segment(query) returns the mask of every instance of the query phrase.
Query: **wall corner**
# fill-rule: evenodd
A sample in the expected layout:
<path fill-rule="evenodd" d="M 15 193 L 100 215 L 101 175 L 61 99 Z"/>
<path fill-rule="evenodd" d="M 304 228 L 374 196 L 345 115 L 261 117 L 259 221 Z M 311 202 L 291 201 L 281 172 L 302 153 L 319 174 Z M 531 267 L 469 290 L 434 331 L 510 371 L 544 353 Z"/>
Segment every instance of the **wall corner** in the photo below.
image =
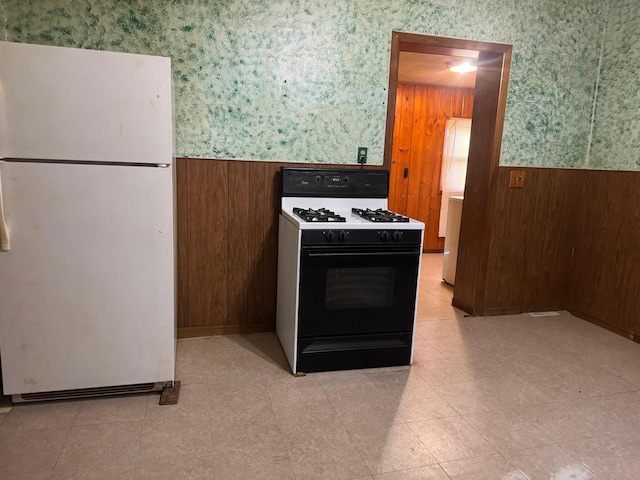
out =
<path fill-rule="evenodd" d="M 6 41 L 8 40 L 7 21 L 7 8 L 5 0 L 0 0 L 0 40 Z"/>

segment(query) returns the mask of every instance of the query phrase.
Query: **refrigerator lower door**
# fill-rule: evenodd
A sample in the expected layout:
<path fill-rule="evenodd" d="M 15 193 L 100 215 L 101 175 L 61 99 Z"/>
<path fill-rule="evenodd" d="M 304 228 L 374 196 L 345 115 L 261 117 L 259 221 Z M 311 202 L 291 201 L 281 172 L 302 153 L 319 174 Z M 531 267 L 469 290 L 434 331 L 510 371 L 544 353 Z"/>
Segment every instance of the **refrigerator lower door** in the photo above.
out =
<path fill-rule="evenodd" d="M 5 394 L 17 394 L 171 381 L 175 370 L 174 259 L 172 180 L 171 168 L 94 165 L 20 163 L 6 162 L 1 166 L 5 220 L 11 232 L 11 250 L 0 252 L 0 344 Z"/>
<path fill-rule="evenodd" d="M 1 171 L 1 167 L 0 170 L 0 251 L 6 251 L 10 250 L 10 234 L 5 220 L 3 202 L 2 186 Z M 0 167 L 3 163 L 0 159 Z"/>

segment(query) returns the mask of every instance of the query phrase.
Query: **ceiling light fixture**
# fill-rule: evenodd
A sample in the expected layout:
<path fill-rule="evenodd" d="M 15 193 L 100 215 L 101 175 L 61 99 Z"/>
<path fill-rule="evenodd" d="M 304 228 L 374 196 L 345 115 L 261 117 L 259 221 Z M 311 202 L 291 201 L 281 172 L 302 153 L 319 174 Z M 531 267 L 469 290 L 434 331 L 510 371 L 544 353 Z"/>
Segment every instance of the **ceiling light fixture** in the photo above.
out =
<path fill-rule="evenodd" d="M 448 70 L 452 72 L 459 73 L 465 73 L 472 72 L 477 70 L 477 66 L 470 60 L 466 60 L 462 62 L 452 62 L 447 64 Z"/>

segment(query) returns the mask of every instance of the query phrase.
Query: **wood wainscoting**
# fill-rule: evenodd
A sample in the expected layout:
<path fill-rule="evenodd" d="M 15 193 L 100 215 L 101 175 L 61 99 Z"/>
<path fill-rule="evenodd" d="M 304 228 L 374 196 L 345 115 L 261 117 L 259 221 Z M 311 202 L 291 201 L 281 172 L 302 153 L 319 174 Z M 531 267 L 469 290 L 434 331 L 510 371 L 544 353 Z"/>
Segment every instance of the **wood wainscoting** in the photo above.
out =
<path fill-rule="evenodd" d="M 279 174 L 282 163 L 189 159 L 177 159 L 177 243 L 178 337 L 184 337 L 275 330 L 278 217 L 280 196 Z"/>
<path fill-rule="evenodd" d="M 563 309 L 567 291 L 567 275 L 573 240 L 571 232 L 576 204 L 577 171 L 557 169 L 528 169 L 500 167 L 497 174 L 497 188 L 486 277 L 483 315 L 506 314 L 534 311 Z M 510 170 L 526 170 L 525 188 L 509 188 Z"/>
<path fill-rule="evenodd" d="M 483 302 L 478 315 L 489 315 L 566 309 L 577 316 L 632 339 L 640 333 L 640 195 L 640 172 L 607 171 L 510 167 L 499 167 Z M 509 188 L 509 174 L 511 170 L 525 170 L 525 188 Z"/>
<path fill-rule="evenodd" d="M 579 202 L 574 212 L 574 228 L 573 234 L 575 248 L 569 267 L 567 279 L 569 286 L 566 302 L 566 309 L 579 316 L 637 341 L 640 333 L 640 172 L 602 171 L 580 171 L 578 178 L 577 188 Z"/>
<path fill-rule="evenodd" d="M 477 270 L 461 269 L 456 278 L 455 296 L 465 282 L 482 280 L 480 302 L 476 304 L 475 315 L 488 315 L 566 309 L 579 316 L 630 338 L 638 337 L 640 327 L 640 172 L 626 172 L 510 167 L 502 166 L 495 173 L 495 193 L 489 228 L 471 218 L 465 228 L 490 238 L 487 258 L 473 258 Z M 277 239 L 281 167 L 289 164 L 268 162 L 191 159 L 177 159 L 177 253 L 178 337 L 275 330 L 276 311 Z M 514 169 L 526 171 L 525 188 L 509 188 L 509 172 Z M 475 210 L 465 203 L 467 214 Z"/>

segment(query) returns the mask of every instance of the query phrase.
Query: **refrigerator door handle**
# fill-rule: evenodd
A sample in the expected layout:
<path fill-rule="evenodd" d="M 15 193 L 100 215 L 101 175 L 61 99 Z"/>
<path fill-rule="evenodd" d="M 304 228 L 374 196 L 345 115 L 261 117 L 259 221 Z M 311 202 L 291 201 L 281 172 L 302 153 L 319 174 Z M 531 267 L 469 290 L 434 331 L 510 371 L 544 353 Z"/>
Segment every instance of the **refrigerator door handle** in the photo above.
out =
<path fill-rule="evenodd" d="M 6 224 L 4 212 L 3 202 L 2 187 L 2 178 L 1 173 L 2 161 L 0 161 L 0 251 L 10 251 L 10 236 L 8 228 Z"/>

